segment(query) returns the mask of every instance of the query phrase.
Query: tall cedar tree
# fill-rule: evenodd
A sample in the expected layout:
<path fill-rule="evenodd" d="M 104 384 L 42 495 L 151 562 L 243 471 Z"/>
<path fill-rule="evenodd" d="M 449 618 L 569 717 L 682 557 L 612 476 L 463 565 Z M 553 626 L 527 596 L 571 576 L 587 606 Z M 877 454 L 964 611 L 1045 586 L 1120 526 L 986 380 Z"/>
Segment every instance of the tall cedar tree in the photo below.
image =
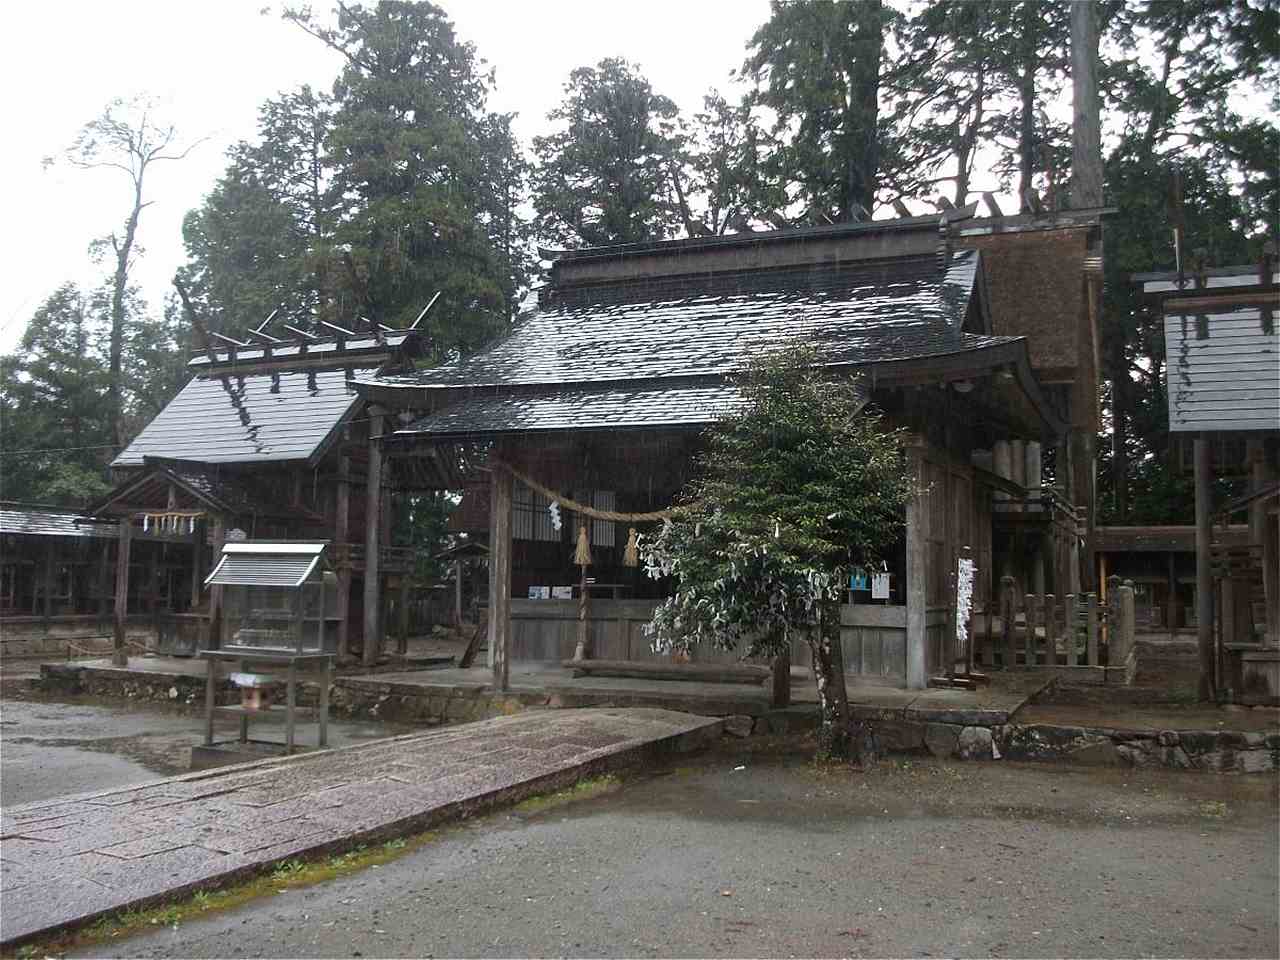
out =
<path fill-rule="evenodd" d="M 259 115 L 259 136 L 256 143 L 242 142 L 230 148 L 228 168 L 200 208 L 189 213 L 184 222 L 184 238 L 189 259 L 179 275 L 203 309 L 207 324 L 219 330 L 260 322 L 276 309 L 295 321 L 309 320 L 313 315 L 336 321 L 341 313 L 343 288 L 335 282 L 334 256 L 335 204 L 330 188 L 330 165 L 326 144 L 332 122 L 332 101 L 305 86 L 263 103 Z"/>
<path fill-rule="evenodd" d="M 680 219 L 679 204 L 672 198 L 679 184 L 681 140 L 676 124 L 677 109 L 671 100 L 655 92 L 636 66 L 622 59 L 606 58 L 594 66 L 574 69 L 564 87 L 564 99 L 546 118 L 558 128 L 554 133 L 534 138 L 533 200 L 539 235 L 567 248 L 663 239 L 673 234 Z"/>
<path fill-rule="evenodd" d="M 444 11 L 432 4 L 384 0 L 375 6 L 338 4 L 336 24 L 318 21 L 307 8 L 287 9 L 284 16 L 343 56 L 345 62 L 332 94 L 335 110 L 327 141 L 336 224 L 333 237 L 351 314 L 395 325 L 410 323 L 435 292 L 442 291 L 444 308 L 433 311 L 426 329 L 438 349 L 475 347 L 505 326 L 521 272 L 515 263 L 523 254 L 507 244 L 514 206 L 520 194 L 518 151 L 508 123 L 485 108 L 494 76 L 484 71 L 472 45 L 459 41 Z"/>
<path fill-rule="evenodd" d="M 672 595 L 657 607 L 649 628 L 658 650 L 670 650 L 702 644 L 771 658 L 789 652 L 793 638 L 806 640 L 812 652 L 821 714 L 819 750 L 826 757 L 848 758 L 852 747 L 839 625 L 839 606 L 853 565 L 874 566 L 902 536 L 905 506 L 913 491 L 899 434 L 865 409 L 865 394 L 853 379 L 821 369 L 815 350 L 802 346 L 782 350 L 753 363 L 737 381 L 746 402 L 743 412 L 719 422 L 709 433 L 707 451 L 698 461 L 699 478 L 687 488 L 673 518 L 655 536 L 642 538 L 642 554 L 649 577 L 672 579 Z"/>
<path fill-rule="evenodd" d="M 771 151 L 765 162 L 767 171 L 793 202 L 801 202 L 817 217 L 845 220 L 857 219 L 858 208 L 873 209 L 879 180 L 881 146 L 885 134 L 879 111 L 885 33 L 894 13 L 879 0 L 851 3 L 818 0 L 802 3 L 772 1 L 770 19 L 755 32 L 742 73 L 756 84 L 752 102 L 772 110 L 776 117 Z"/>
<path fill-rule="evenodd" d="M 0 495 L 7 499 L 73 504 L 79 504 L 107 490 L 104 468 L 112 445 L 112 418 L 108 403 L 110 376 L 106 361 L 103 317 L 109 309 L 109 297 L 91 298 L 69 283 L 58 288 L 35 312 L 15 354 L 0 358 L 0 433 L 6 441 L 0 466 Z"/>

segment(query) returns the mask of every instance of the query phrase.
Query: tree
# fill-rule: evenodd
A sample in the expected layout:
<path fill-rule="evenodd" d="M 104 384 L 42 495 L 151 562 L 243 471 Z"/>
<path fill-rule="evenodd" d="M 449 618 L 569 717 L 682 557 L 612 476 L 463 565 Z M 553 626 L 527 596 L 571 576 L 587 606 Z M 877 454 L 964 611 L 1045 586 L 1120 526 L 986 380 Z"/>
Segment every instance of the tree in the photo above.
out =
<path fill-rule="evenodd" d="M 773 147 L 766 160 L 767 171 L 787 191 L 789 199 L 803 203 L 816 214 L 839 220 L 854 220 L 874 207 L 884 135 L 879 109 L 885 31 L 894 14 L 880 0 L 846 3 L 818 0 L 802 3 L 771 2 L 771 18 L 754 33 L 742 74 L 756 83 L 751 102 L 774 112 Z"/>
<path fill-rule="evenodd" d="M 671 195 L 679 187 L 681 139 L 677 129 L 677 109 L 671 100 L 656 93 L 634 65 L 622 59 L 606 58 L 593 67 L 575 68 L 564 88 L 565 98 L 547 117 L 560 128 L 554 133 L 534 138 L 533 201 L 540 235 L 567 247 L 603 245 L 662 239 L 672 235 L 679 220 L 679 207 Z"/>
<path fill-rule="evenodd" d="M 182 268 L 182 278 L 215 330 L 258 323 L 279 307 L 290 319 L 310 321 L 314 315 L 338 321 L 341 295 L 334 248 L 336 223 L 335 202 L 330 189 L 330 164 L 326 144 L 332 123 L 332 100 L 305 86 L 263 103 L 259 115 L 259 137 L 256 143 L 241 142 L 230 149 L 228 168 L 200 208 L 189 213 L 184 222 L 184 238 L 190 262 Z"/>
<path fill-rule="evenodd" d="M 845 758 L 850 754 L 849 718 L 839 626 L 839 607 L 852 565 L 874 566 L 902 534 L 905 507 L 912 490 L 899 432 L 887 429 L 880 417 L 865 410 L 863 392 L 852 378 L 820 369 L 813 349 L 794 346 L 755 362 L 738 380 L 747 405 L 743 413 L 720 422 L 709 433 L 707 451 L 698 461 L 699 478 L 686 489 L 682 504 L 654 538 L 643 538 L 642 551 L 648 576 L 674 579 L 674 593 L 656 608 L 650 627 L 657 648 L 666 650 L 704 643 L 731 650 L 743 647 L 745 655 L 776 656 L 788 652 L 793 638 L 804 637 L 812 651 L 821 715 L 819 750 L 822 756 Z"/>
<path fill-rule="evenodd" d="M 122 446 L 125 442 L 122 364 L 126 337 L 127 314 L 125 304 L 131 269 L 138 254 L 137 235 L 141 213 L 151 202 L 144 200 L 146 176 L 155 163 L 183 159 L 200 141 L 179 148 L 175 126 L 156 122 L 154 115 L 154 105 L 148 98 L 140 97 L 128 101 L 117 98 L 109 102 L 100 116 L 85 125 L 64 155 L 70 164 L 85 169 L 115 169 L 127 174 L 132 190 L 132 203 L 122 229 L 97 242 L 95 250 L 109 250 L 114 259 L 114 270 L 112 275 L 108 358 L 109 380 L 106 400 L 115 444 Z M 45 165 L 55 162 L 49 157 Z"/>
<path fill-rule="evenodd" d="M 519 250 L 502 248 L 509 231 L 516 146 L 507 125 L 486 109 L 493 73 L 483 72 L 472 45 L 459 41 L 444 11 L 432 4 L 385 0 L 373 7 L 338 3 L 336 24 L 318 21 L 307 8 L 286 9 L 284 17 L 343 56 L 344 66 L 334 86 L 332 125 L 326 138 L 335 224 L 333 239 L 341 271 L 345 313 L 396 325 L 410 323 L 438 290 L 450 309 L 432 311 L 426 329 L 438 350 L 474 347 L 505 327 L 520 272 L 512 267 Z"/>
<path fill-rule="evenodd" d="M 0 367 L 0 430 L 6 441 L 0 483 L 4 498 L 79 504 L 107 490 L 105 467 L 113 448 L 111 412 L 104 402 L 109 390 L 109 376 L 102 353 L 104 303 L 85 296 L 75 284 L 67 283 L 57 289 L 33 315 L 15 355 L 4 357 Z"/>

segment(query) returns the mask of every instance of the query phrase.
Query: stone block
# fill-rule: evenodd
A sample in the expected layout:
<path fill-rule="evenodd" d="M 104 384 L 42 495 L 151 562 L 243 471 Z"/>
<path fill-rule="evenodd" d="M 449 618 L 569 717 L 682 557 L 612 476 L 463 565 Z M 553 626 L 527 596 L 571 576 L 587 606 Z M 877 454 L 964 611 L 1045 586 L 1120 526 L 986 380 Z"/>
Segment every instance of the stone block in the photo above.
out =
<path fill-rule="evenodd" d="M 994 755 L 992 731 L 989 727 L 981 726 L 966 726 L 960 732 L 957 742 L 957 748 L 961 759 L 992 759 Z"/>
<path fill-rule="evenodd" d="M 724 726 L 724 731 L 726 735 L 739 738 L 745 738 L 751 736 L 754 725 L 754 721 L 752 717 L 744 715 L 734 715 L 725 719 Z"/>
<path fill-rule="evenodd" d="M 1067 754 L 1067 759 L 1071 762 L 1083 765 L 1098 766 L 1120 766 L 1126 764 L 1120 753 L 1122 748 L 1117 746 L 1114 742 L 1108 739 L 1099 741 L 1076 749 Z"/>
<path fill-rule="evenodd" d="M 882 750 L 886 752 L 911 752 L 926 749 L 926 724 L 914 721 L 902 720 L 891 720 L 875 724 L 876 733 Z"/>
<path fill-rule="evenodd" d="M 1160 732 L 1157 739 L 1160 745 L 1165 747 L 1176 746 L 1180 743 L 1179 734 L 1175 731 L 1168 730 Z"/>
<path fill-rule="evenodd" d="M 943 723 L 929 723 L 925 725 L 924 742 L 929 751 L 933 756 L 941 758 L 949 758 L 955 755 L 957 751 L 960 731 L 964 728 L 955 725 Z"/>

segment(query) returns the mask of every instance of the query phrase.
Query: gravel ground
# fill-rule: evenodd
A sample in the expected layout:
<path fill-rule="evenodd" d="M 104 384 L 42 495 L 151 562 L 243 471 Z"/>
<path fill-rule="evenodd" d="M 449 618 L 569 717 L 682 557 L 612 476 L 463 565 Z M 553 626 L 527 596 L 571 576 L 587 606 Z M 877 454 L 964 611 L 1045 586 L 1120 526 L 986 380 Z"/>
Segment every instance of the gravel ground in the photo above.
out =
<path fill-rule="evenodd" d="M 796 757 L 805 744 L 752 742 L 705 756 L 695 764 L 633 779 L 605 795 L 530 812 L 512 811 L 447 830 L 438 839 L 390 863 L 308 888 L 290 890 L 202 920 L 84 949 L 82 956 L 206 957 L 489 956 L 776 956 L 1278 957 L 1277 780 L 1034 765 L 885 761 L 867 773 L 817 768 Z"/>

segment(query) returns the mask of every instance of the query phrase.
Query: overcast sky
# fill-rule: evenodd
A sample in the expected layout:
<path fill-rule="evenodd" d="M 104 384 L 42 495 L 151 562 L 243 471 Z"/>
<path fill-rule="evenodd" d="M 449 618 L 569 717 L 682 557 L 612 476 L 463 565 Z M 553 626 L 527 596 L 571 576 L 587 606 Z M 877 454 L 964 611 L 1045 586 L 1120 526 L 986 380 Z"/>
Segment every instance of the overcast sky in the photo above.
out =
<path fill-rule="evenodd" d="M 121 225 L 130 203 L 128 180 L 120 171 L 82 171 L 62 165 L 45 171 L 41 159 L 66 149 L 84 122 L 96 116 L 111 97 L 154 94 L 187 141 L 207 138 L 185 161 L 156 165 L 148 175 L 147 194 L 154 204 L 144 212 L 138 237 L 146 251 L 134 274 L 146 297 L 157 310 L 182 259 L 181 222 L 186 212 L 199 204 L 223 168 L 226 147 L 254 135 L 257 110 L 262 100 L 305 83 L 328 90 L 339 68 L 338 57 L 295 27 L 259 13 L 266 0 L 101 0 L 26 4 L 5 8 L 8 43 L 0 65 L 0 89 L 6 90 L 7 144 L 0 157 L 9 223 L 0 241 L 0 353 L 13 349 L 34 309 L 63 281 L 96 285 L 108 267 L 89 262 L 87 245 Z M 653 86 L 691 113 L 711 86 L 727 90 L 729 70 L 741 64 L 748 38 L 767 17 L 767 0 L 647 0 L 642 7 L 614 0 L 443 0 L 459 34 L 496 68 L 495 109 L 518 112 L 517 131 L 525 142 L 544 128 L 544 116 L 558 101 L 569 70 L 610 56 L 623 56 L 640 64 Z"/>

